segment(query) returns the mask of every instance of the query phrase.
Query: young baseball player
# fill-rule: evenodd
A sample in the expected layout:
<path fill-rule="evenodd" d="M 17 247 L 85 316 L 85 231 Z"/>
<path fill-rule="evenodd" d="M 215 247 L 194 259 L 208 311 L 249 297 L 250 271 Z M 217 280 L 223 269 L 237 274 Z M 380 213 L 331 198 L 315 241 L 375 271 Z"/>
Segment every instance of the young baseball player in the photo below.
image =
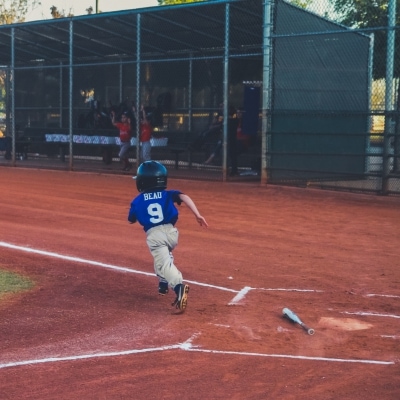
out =
<path fill-rule="evenodd" d="M 129 161 L 129 154 L 131 134 L 131 122 L 126 113 L 122 114 L 120 122 L 116 122 L 115 116 L 115 112 L 113 110 L 111 113 L 111 120 L 113 125 L 119 129 L 120 143 L 120 150 L 119 155 L 120 159 L 123 164 L 123 171 L 128 171 L 132 168 L 132 164 Z"/>
<path fill-rule="evenodd" d="M 139 167 L 135 178 L 137 188 L 140 193 L 131 203 L 128 218 L 129 223 L 138 222 L 142 225 L 147 237 L 146 241 L 154 260 L 154 270 L 159 279 L 158 293 L 162 295 L 167 294 L 170 286 L 177 296 L 172 305 L 183 312 L 186 308 L 189 286 L 183 283 L 182 275 L 175 265 L 172 251 L 178 243 L 178 231 L 175 225 L 178 219 L 178 211 L 174 203 L 178 204 L 185 203 L 193 213 L 200 226 L 208 227 L 206 220 L 199 212 L 195 204 L 190 197 L 177 190 L 167 190 L 167 169 L 160 163 L 156 161 L 145 161 Z"/>

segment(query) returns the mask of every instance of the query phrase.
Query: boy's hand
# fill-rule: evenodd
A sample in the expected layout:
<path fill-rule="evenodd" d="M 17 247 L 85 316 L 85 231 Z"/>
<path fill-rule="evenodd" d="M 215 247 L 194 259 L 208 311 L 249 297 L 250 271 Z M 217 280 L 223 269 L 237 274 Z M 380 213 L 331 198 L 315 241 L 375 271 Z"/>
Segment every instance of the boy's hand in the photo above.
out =
<path fill-rule="evenodd" d="M 199 226 L 203 226 L 207 228 L 208 226 L 208 224 L 204 217 L 200 216 L 199 216 L 197 217 L 196 218 L 197 222 L 201 225 Z"/>

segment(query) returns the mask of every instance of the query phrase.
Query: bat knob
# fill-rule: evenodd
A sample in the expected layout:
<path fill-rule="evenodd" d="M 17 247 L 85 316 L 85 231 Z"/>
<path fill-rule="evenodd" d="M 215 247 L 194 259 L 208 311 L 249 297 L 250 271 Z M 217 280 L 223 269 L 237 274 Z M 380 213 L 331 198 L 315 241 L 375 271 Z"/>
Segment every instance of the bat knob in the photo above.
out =
<path fill-rule="evenodd" d="M 307 330 L 307 333 L 310 335 L 314 335 L 315 331 L 315 330 L 311 328 Z"/>

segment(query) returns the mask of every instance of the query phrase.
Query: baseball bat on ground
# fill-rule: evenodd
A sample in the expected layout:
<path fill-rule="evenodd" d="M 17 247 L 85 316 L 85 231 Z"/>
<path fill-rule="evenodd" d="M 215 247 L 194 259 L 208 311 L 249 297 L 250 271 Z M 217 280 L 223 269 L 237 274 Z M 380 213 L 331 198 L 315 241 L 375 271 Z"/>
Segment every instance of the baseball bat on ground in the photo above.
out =
<path fill-rule="evenodd" d="M 284 317 L 288 318 L 291 322 L 299 324 L 309 335 L 314 335 L 315 332 L 314 329 L 310 328 L 300 320 L 300 318 L 291 310 L 287 308 L 283 308 L 282 312 Z"/>

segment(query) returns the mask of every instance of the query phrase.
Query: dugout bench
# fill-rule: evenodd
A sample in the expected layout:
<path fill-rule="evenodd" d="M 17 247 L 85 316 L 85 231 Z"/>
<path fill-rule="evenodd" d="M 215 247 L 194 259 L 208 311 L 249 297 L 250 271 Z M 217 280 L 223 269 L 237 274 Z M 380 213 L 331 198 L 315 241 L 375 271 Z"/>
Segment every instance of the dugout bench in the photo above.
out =
<path fill-rule="evenodd" d="M 152 147 L 151 154 L 153 160 L 169 160 L 173 161 L 175 169 L 179 169 L 180 161 L 187 161 L 189 169 L 194 162 L 203 163 L 215 147 L 215 143 L 204 143 L 200 148 L 192 146 L 198 135 L 186 130 L 170 130 L 166 131 L 153 131 L 151 142 Z M 28 159 L 28 153 L 41 154 L 50 157 L 59 157 L 61 162 L 65 162 L 65 158 L 69 154 L 70 138 L 68 128 L 52 128 L 26 127 L 18 136 L 16 140 L 16 148 L 17 158 Z M 73 130 L 73 154 L 79 156 L 100 156 L 105 164 L 110 164 L 115 156 L 117 158 L 120 149 L 119 134 L 117 129 L 86 129 L 78 128 Z M 136 138 L 131 138 L 131 147 L 136 148 Z"/>

